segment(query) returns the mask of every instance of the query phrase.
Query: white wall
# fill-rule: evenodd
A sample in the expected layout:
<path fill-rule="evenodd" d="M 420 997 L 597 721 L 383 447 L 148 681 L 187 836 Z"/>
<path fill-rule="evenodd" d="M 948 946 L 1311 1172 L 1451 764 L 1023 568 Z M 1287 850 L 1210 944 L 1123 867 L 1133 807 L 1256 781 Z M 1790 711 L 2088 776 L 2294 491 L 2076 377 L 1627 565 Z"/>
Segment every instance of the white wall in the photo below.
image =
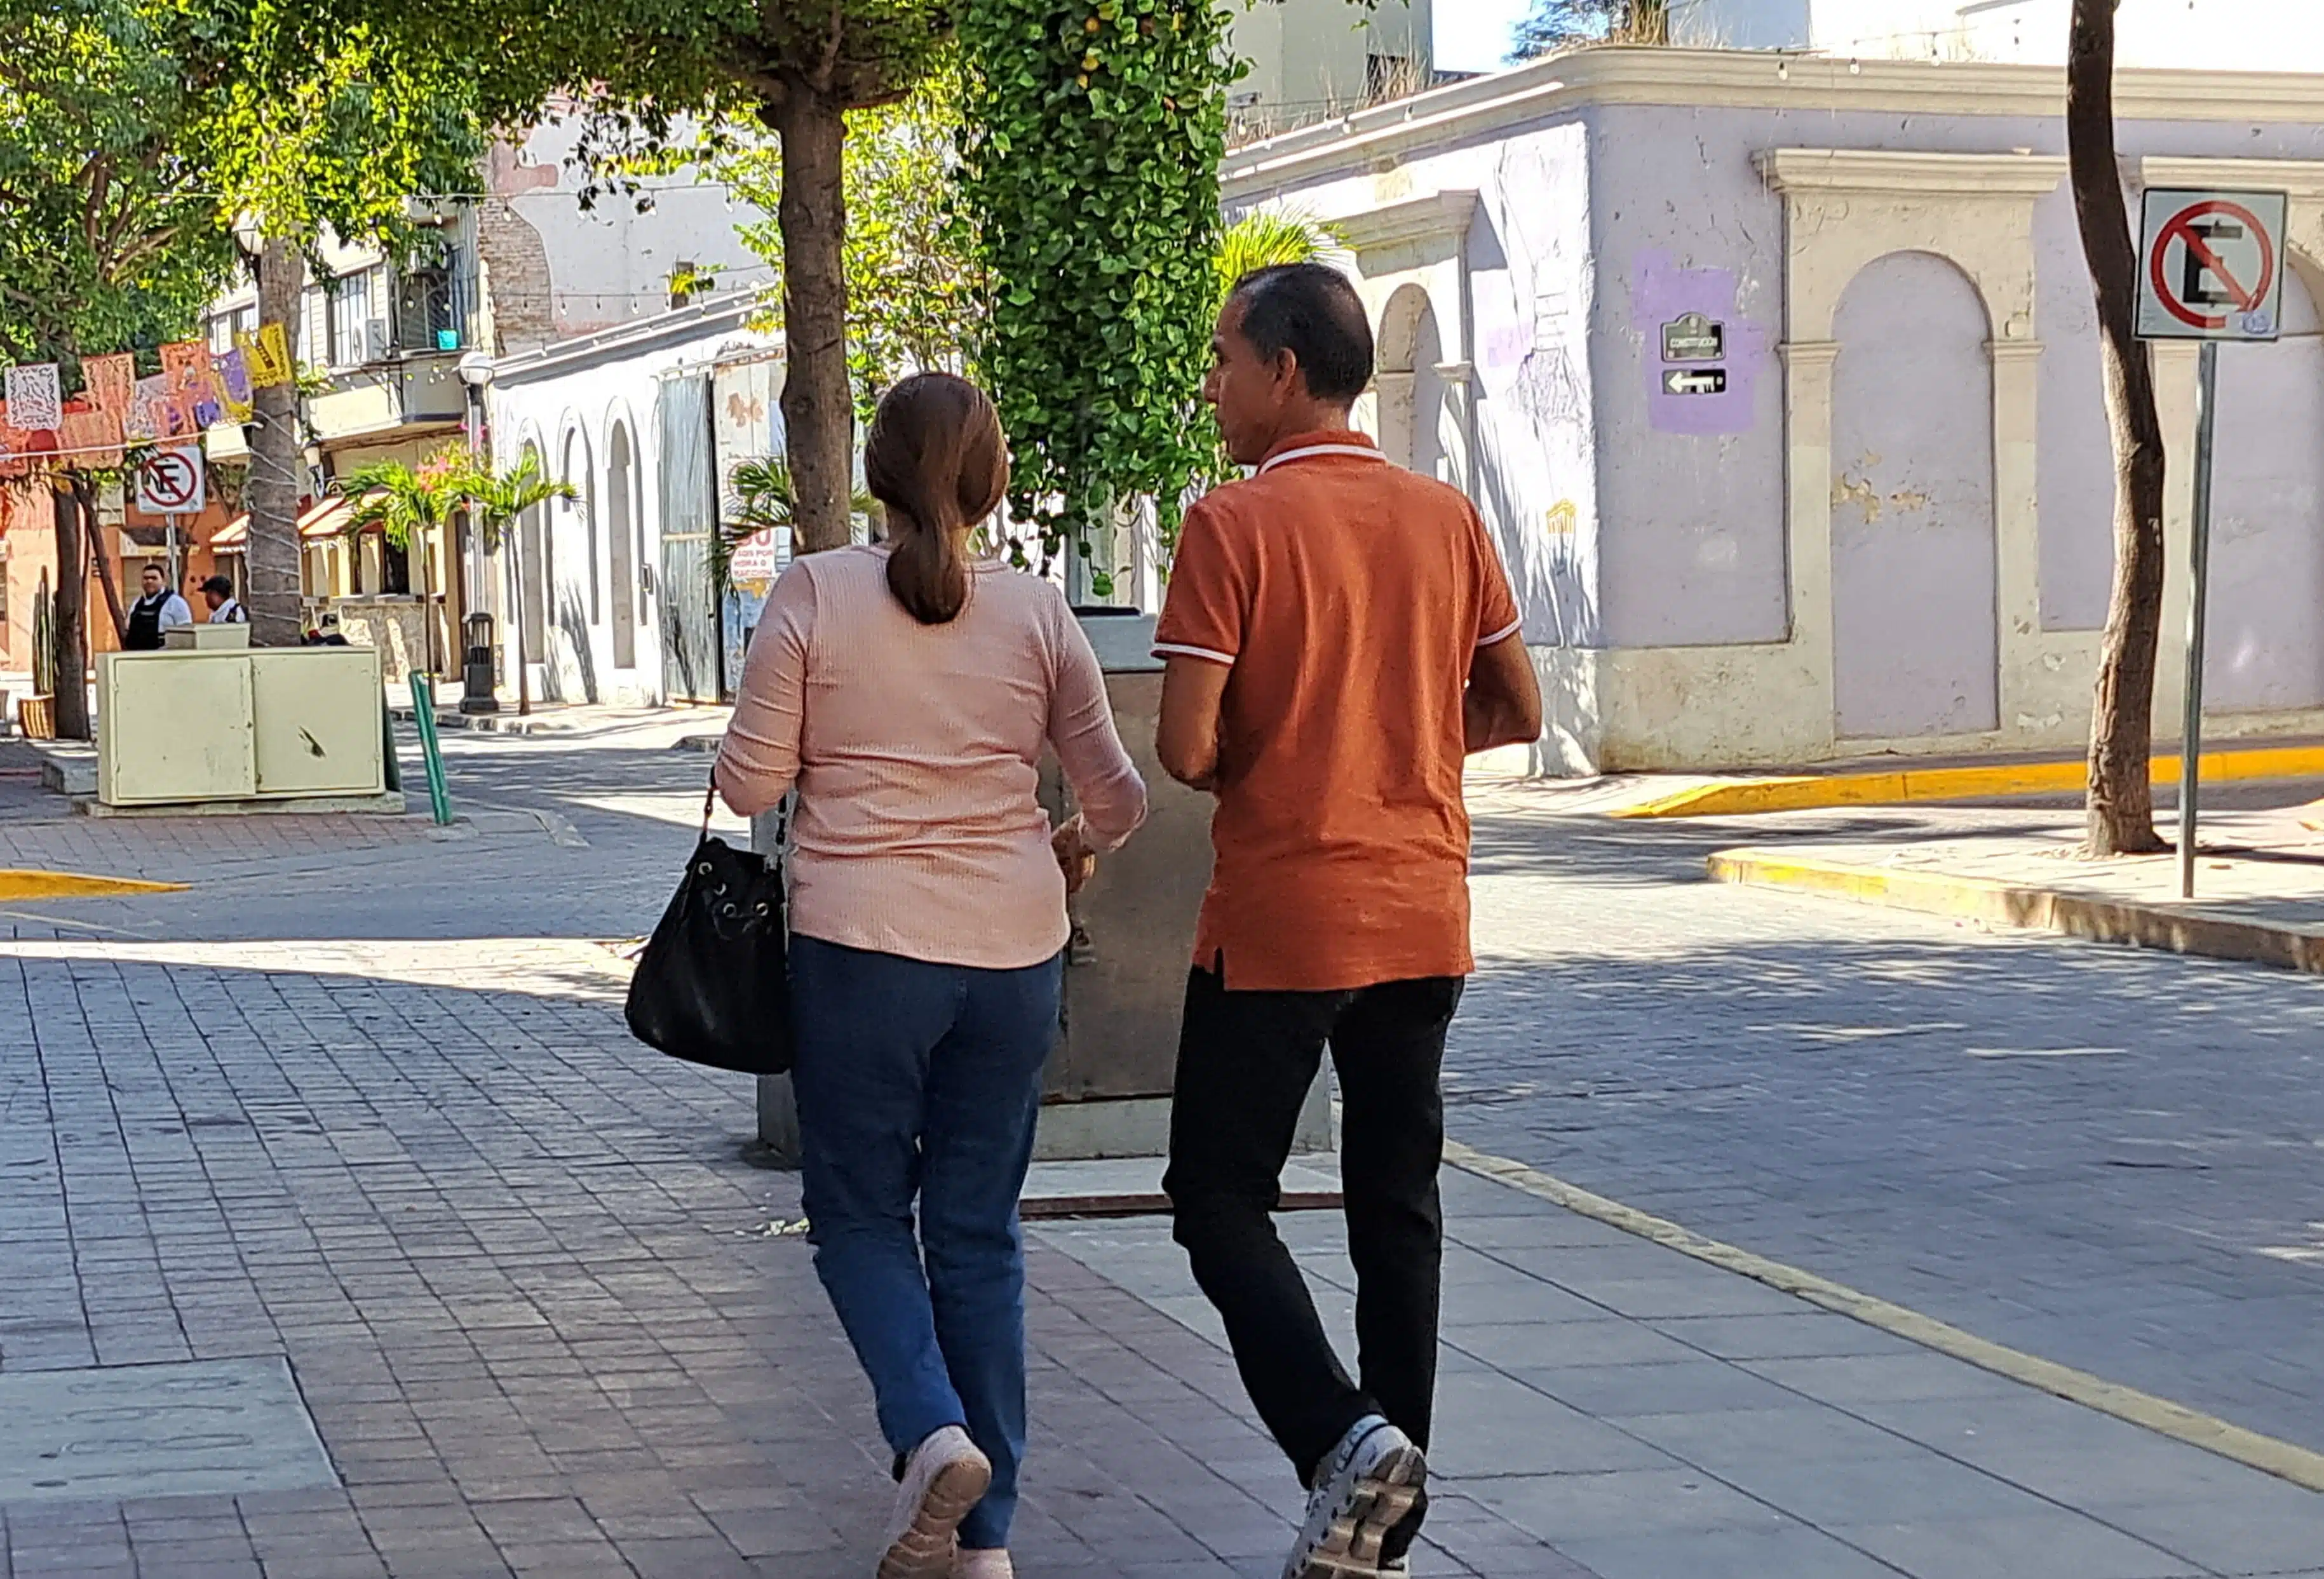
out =
<path fill-rule="evenodd" d="M 2060 65 L 2064 61 L 2070 0 L 1673 0 L 1674 42 L 1702 47 L 1810 49 L 1835 55 L 1943 60 L 1974 60 Z M 2125 69 L 2324 71 L 2324 6 L 2312 0 L 2123 0 L 2118 16 L 2118 64 Z"/>

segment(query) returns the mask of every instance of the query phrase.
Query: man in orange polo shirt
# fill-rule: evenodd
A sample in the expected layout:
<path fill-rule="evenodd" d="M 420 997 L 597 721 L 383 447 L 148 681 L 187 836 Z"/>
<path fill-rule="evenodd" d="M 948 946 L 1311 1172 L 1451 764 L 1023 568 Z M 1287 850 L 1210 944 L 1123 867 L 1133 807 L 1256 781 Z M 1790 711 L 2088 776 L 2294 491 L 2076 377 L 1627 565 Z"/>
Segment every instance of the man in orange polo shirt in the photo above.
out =
<path fill-rule="evenodd" d="M 1232 457 L 1257 473 L 1210 493 L 1188 512 L 1155 644 L 1167 666 L 1157 749 L 1175 777 L 1216 794 L 1214 875 L 1202 913 L 1186 999 L 1166 1188 L 1196 1279 L 1222 1316 L 1253 1403 L 1311 1492 L 1308 1518 L 1284 1572 L 1287 1579 L 1397 1573 L 1425 1507 L 1424 1455 L 1433 1411 L 1441 1258 L 1442 1051 L 1471 960 L 1462 771 L 1468 753 L 1539 738 L 1542 708 L 1505 574 L 1476 510 L 1459 491 L 1389 464 L 1349 418 L 1373 371 L 1373 340 L 1357 293 L 1336 271 L 1313 264 L 1259 270 L 1239 283 L 1221 314 L 1207 389 Z M 1323 1331 L 1305 1283 L 1270 1220 L 1302 1104 L 1329 1045 L 1342 1094 L 1344 1198 L 1358 1291 L 1361 1382 L 1351 1379 Z"/>

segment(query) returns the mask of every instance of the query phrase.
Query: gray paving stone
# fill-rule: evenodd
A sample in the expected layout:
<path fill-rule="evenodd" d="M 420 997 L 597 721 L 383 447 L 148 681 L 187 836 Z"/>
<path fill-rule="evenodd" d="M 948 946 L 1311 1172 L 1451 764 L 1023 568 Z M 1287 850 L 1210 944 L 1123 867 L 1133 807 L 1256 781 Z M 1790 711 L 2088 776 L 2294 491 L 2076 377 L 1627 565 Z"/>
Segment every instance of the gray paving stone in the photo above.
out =
<path fill-rule="evenodd" d="M 1683 1532 L 1575 1538 L 1563 1542 L 1565 1550 L 1602 1579 L 1895 1579 L 1898 1570 L 1823 1533 L 1798 1524 L 1785 1524 L 1773 1529 L 1711 1534 Z"/>
<path fill-rule="evenodd" d="M 2324 1495 L 2282 1483 L 2211 1489 L 2185 1499 L 2152 1498 L 2094 1510 L 2111 1524 L 2190 1561 L 2225 1574 L 2273 1573 L 2312 1562 L 2324 1551 Z"/>
<path fill-rule="evenodd" d="M 1926 1452 L 1923 1446 L 1827 1407 L 1803 1400 L 1771 1409 L 1697 1410 L 1624 1417 L 1620 1428 L 1688 1463 L 1722 1475 L 1731 1466 L 1753 1464 L 1770 1456 L 1798 1464 L 1858 1460 L 1924 1459 Z M 1903 1465 L 1892 1465 L 1889 1473 L 1902 1477 L 1914 1472 Z"/>
<path fill-rule="evenodd" d="M 2027 1391 L 2022 1385 L 1947 1355 L 1926 1350 L 1902 1353 L 1744 1361 L 1741 1367 L 1795 1392 L 1832 1403 L 1856 1404 L 1982 1398 L 2016 1400 Z"/>
<path fill-rule="evenodd" d="M 1720 1411 L 1778 1408 L 1797 1396 L 1728 1362 L 1706 1357 L 1690 1357 L 1671 1362 L 1597 1365 L 1532 1365 L 1507 1367 L 1508 1373 L 1537 1390 L 1598 1418 L 1618 1422 L 1629 1416 L 1663 1414 L 1677 1409 Z"/>
<path fill-rule="evenodd" d="M 1677 1362 L 1699 1357 L 1701 1350 L 1630 1319 L 1610 1318 L 1545 1325 L 1528 1322 L 1461 1326 L 1447 1330 L 1446 1342 L 1452 1349 L 1506 1370 L 1557 1365 L 1596 1365 Z"/>
<path fill-rule="evenodd" d="M 1738 1533 L 1775 1531 L 1788 1523 L 1776 1510 L 1698 1470 L 1683 1467 L 1661 1469 L 1625 1469 L 1589 1473 L 1527 1474 L 1473 1482 L 1462 1488 L 1485 1507 L 1563 1549 L 1579 1552 L 1580 1543 L 1592 1537 L 1626 1537 L 1671 1531 Z"/>
<path fill-rule="evenodd" d="M 2062 1509 L 2039 1514 L 1998 1519 L 1944 1519 L 1833 1526 L 1826 1532 L 1920 1579 L 2056 1579 L 2067 1574 L 2077 1579 L 2192 1579 L 2203 1572 L 2197 1565 L 2085 1516 Z"/>
<path fill-rule="evenodd" d="M 1918 1354 L 1925 1351 L 1904 1339 L 1849 1317 L 1815 1311 L 1776 1315 L 1711 1316 L 1663 1318 L 1651 1323 L 1655 1331 L 1704 1352 L 1734 1360 L 1810 1358 L 1865 1354 Z"/>

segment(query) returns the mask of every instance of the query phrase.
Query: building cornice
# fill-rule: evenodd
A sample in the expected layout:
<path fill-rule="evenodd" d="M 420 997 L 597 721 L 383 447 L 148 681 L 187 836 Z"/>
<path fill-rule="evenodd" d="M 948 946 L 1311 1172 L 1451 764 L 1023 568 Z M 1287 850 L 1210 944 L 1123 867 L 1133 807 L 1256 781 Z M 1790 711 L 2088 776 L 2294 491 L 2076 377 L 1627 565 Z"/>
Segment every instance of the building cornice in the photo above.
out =
<path fill-rule="evenodd" d="M 2324 198 L 2324 161 L 2174 157 L 2153 156 L 2140 161 L 2141 179 L 2146 187 L 2277 191 L 2309 199 Z"/>
<path fill-rule="evenodd" d="M 498 359 L 493 367 L 494 387 L 518 385 L 575 372 L 594 363 L 682 344 L 717 334 L 742 332 L 761 308 L 760 295 L 754 291 L 693 304 L 605 330 Z"/>
<path fill-rule="evenodd" d="M 1226 201 L 1255 201 L 1287 185 L 1343 173 L 1384 170 L 1415 150 L 1493 133 L 1591 106 L 1635 105 L 1782 110 L 1803 114 L 1858 113 L 2060 119 L 2064 110 L 2063 68 L 2008 63 L 1858 60 L 1794 53 L 1609 46 L 1580 50 L 1455 84 L 1231 151 L 1222 167 Z M 2324 74 L 2129 70 L 2116 73 L 2115 98 L 2117 119 L 2242 123 L 2324 121 Z"/>
<path fill-rule="evenodd" d="M 2068 161 L 2062 157 L 2024 154 L 1945 153 L 1816 148 L 1778 148 L 1763 151 L 1754 160 L 1770 184 L 1778 190 L 1874 196 L 2041 197 L 2055 189 L 2067 172 Z"/>
<path fill-rule="evenodd" d="M 1330 221 L 1347 246 L 1359 253 L 1460 236 L 1468 230 L 1479 203 L 1479 193 L 1472 189 L 1443 191 L 1426 197 L 1394 203 Z"/>

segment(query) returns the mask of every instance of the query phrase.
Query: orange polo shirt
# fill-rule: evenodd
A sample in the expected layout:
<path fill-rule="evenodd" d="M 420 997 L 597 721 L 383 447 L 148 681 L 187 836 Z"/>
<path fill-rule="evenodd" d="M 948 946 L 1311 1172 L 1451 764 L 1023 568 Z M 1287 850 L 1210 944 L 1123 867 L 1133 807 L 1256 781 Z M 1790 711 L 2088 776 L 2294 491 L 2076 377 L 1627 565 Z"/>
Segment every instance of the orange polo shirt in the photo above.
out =
<path fill-rule="evenodd" d="M 1462 796 L 1463 693 L 1476 649 L 1517 636 L 1520 620 L 1499 558 L 1474 508 L 1456 489 L 1390 464 L 1361 434 L 1323 431 L 1284 441 L 1250 479 L 1224 485 L 1196 502 L 1185 519 L 1156 638 L 1156 653 L 1227 665 L 1213 839 L 1217 859 L 1197 931 L 1195 963 L 1222 969 L 1230 990 L 1332 990 L 1470 972 L 1469 822 Z"/>

